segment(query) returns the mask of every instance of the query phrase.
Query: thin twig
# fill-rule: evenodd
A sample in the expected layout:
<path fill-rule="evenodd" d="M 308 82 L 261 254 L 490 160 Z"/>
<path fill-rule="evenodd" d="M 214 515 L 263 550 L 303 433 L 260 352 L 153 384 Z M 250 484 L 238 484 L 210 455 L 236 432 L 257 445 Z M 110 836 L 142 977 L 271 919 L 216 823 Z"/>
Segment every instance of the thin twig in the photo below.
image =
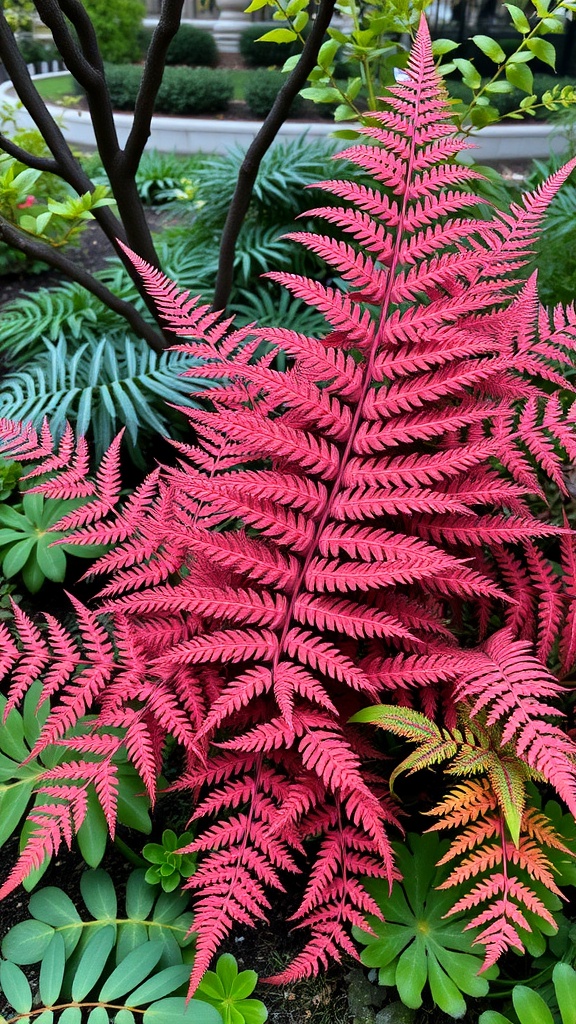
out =
<path fill-rule="evenodd" d="M 336 0 L 321 0 L 316 17 L 298 63 L 280 90 L 272 108 L 247 151 L 241 166 L 233 197 L 228 212 L 221 239 L 218 271 L 213 302 L 213 309 L 224 311 L 230 298 L 233 282 L 235 252 L 237 240 L 249 206 L 254 185 L 262 159 L 274 140 L 281 126 L 287 119 L 292 102 L 316 64 L 319 51 L 332 18 Z"/>

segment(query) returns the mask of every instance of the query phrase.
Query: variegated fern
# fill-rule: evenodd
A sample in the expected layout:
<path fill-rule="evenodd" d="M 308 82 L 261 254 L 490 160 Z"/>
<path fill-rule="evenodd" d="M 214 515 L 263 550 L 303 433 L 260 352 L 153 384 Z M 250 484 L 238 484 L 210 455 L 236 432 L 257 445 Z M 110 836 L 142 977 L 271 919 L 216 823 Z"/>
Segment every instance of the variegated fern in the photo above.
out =
<path fill-rule="evenodd" d="M 88 708 L 100 712 L 94 733 L 73 741 L 80 759 L 45 774 L 45 806 L 35 809 L 34 834 L 0 893 L 6 894 L 60 841 L 70 842 L 85 813 L 87 784 L 93 782 L 113 832 L 116 792 L 114 753 L 123 744 L 153 798 L 168 733 L 183 747 L 185 766 L 174 788 L 190 793 L 198 869 L 186 885 L 196 896 L 194 928 L 198 935 L 192 990 L 233 923 L 260 923 L 313 841 L 316 854 L 293 925 L 309 932 L 304 950 L 276 981 L 306 976 L 342 953 L 356 953 L 348 930 L 379 910 L 361 880 L 396 877 L 389 832 L 399 822 L 379 754 L 366 729 L 349 720 L 371 700 L 413 710 L 406 737 L 421 727 L 423 735 L 413 768 L 450 757 L 472 778 L 468 792 L 482 801 L 482 830 L 470 837 L 470 850 L 487 840 L 497 852 L 481 862 L 492 875 L 489 909 L 480 915 L 490 962 L 508 945 L 518 945 L 523 905 L 540 912 L 529 886 L 498 880 L 514 857 L 548 872 L 538 846 L 549 841 L 523 802 L 525 778 L 546 779 L 576 812 L 576 746 L 556 724 L 558 685 L 543 662 L 554 651 L 567 671 L 576 658 L 573 537 L 532 510 L 546 476 L 563 494 L 562 457 L 576 457 L 573 417 L 556 397 L 576 339 L 575 310 L 547 314 L 538 304 L 534 279 L 518 283 L 546 208 L 570 170 L 570 164 L 509 212 L 487 221 L 467 218 L 476 172 L 453 161 L 463 144 L 455 135 L 423 22 L 403 81 L 346 158 L 378 184 L 324 181 L 323 189 L 346 204 L 314 210 L 348 240 L 297 232 L 291 236 L 325 260 L 351 286 L 348 292 L 285 272 L 270 275 L 328 320 L 326 336 L 314 339 L 282 327 L 235 330 L 134 255 L 133 259 L 171 329 L 186 339 L 178 348 L 204 361 L 203 375 L 220 382 L 208 410 L 186 410 L 194 432 L 194 443 L 178 445 L 180 464 L 156 470 L 121 507 L 117 441 L 104 458 L 95 479 L 89 476 L 86 445 L 67 432 L 55 453 L 50 435 L 13 422 L 3 424 L 4 450 L 38 462 L 39 490 L 54 496 L 84 496 L 86 503 L 61 523 L 81 542 L 114 545 L 94 568 L 110 575 L 96 612 L 75 604 L 81 641 L 72 640 L 51 617 L 45 633 L 18 612 L 19 645 L 3 628 L 3 670 L 13 672 L 9 709 L 39 674 L 56 702 L 37 744 L 68 743 L 67 731 Z M 547 543 L 565 548 L 568 596 L 545 555 Z M 289 359 L 286 373 L 273 368 L 279 350 Z M 458 874 L 476 880 L 478 860 Z M 446 805 L 446 822 L 465 826 Z M 484 898 L 476 886 L 466 906 Z"/>

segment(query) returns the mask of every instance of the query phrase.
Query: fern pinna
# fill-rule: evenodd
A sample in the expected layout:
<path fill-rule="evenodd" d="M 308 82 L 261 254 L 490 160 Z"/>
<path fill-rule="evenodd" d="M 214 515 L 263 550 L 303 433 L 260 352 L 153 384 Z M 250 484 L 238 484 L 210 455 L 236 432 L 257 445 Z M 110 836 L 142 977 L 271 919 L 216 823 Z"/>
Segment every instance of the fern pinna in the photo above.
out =
<path fill-rule="evenodd" d="M 115 816 L 114 752 L 122 742 L 153 797 L 166 737 L 170 733 L 184 749 L 185 767 L 174 787 L 191 795 L 198 869 L 187 885 L 196 897 L 194 928 L 198 935 L 192 990 L 232 924 L 265 921 L 273 891 L 281 890 L 312 848 L 316 854 L 292 923 L 308 935 L 303 951 L 275 981 L 299 978 L 354 949 L 348 930 L 379 910 L 361 882 L 364 877 L 396 877 L 388 832 L 399 823 L 381 755 L 368 730 L 350 718 L 376 699 L 429 723 L 431 745 L 414 765 L 437 763 L 446 747 L 464 775 L 483 772 L 489 797 L 479 804 L 486 823 L 470 839 L 471 850 L 486 837 L 501 849 L 466 875 L 475 879 L 498 867 L 502 880 L 489 882 L 489 907 L 481 919 L 489 962 L 509 945 L 520 945 L 524 906 L 546 914 L 545 905 L 505 867 L 522 842 L 526 780 L 547 780 L 576 811 L 574 744 L 551 720 L 559 687 L 543 662 L 551 653 L 569 667 L 576 653 L 573 609 L 557 642 L 568 599 L 543 552 L 563 544 L 568 573 L 575 557 L 570 533 L 533 512 L 545 476 L 563 493 L 562 458 L 576 456 L 571 415 L 556 398 L 576 335 L 574 310 L 548 316 L 538 305 L 534 280 L 520 277 L 547 205 L 570 170 L 570 165 L 505 215 L 496 213 L 490 222 L 467 217 L 476 172 L 452 160 L 460 148 L 423 22 L 411 55 L 406 80 L 391 89 L 387 112 L 375 114 L 365 144 L 352 146 L 344 156 L 384 188 L 334 179 L 322 188 L 345 203 L 313 211 L 349 240 L 295 231 L 292 236 L 327 262 L 349 291 L 283 272 L 270 276 L 326 316 L 326 337 L 310 338 L 281 327 L 237 331 L 137 258 L 136 264 L 171 329 L 187 339 L 178 348 L 204 361 L 203 375 L 219 382 L 208 410 L 187 410 L 195 443 L 178 444 L 178 466 L 157 469 L 120 508 L 117 442 L 91 479 L 85 445 L 68 431 L 54 454 L 50 437 L 14 423 L 4 424 L 5 450 L 35 461 L 40 490 L 60 497 L 82 494 L 87 502 L 58 525 L 73 529 L 75 540 L 113 545 L 93 568 L 110 576 L 96 612 L 76 606 L 81 640 L 72 640 L 51 617 L 45 634 L 17 610 L 18 646 L 4 628 L 4 669 L 15 669 L 9 702 L 18 701 L 36 675 L 44 673 L 46 693 L 60 696 L 37 744 L 60 741 L 75 751 L 70 762 L 45 775 L 46 804 L 35 811 L 33 836 L 1 892 L 7 893 L 63 838 L 67 843 L 84 815 L 87 785 L 95 785 L 112 830 Z M 66 732 L 89 707 L 100 712 L 93 734 L 71 741 Z M 536 877 L 543 862 L 537 836 L 521 867 Z M 279 350 L 290 358 L 286 373 L 274 368 Z"/>

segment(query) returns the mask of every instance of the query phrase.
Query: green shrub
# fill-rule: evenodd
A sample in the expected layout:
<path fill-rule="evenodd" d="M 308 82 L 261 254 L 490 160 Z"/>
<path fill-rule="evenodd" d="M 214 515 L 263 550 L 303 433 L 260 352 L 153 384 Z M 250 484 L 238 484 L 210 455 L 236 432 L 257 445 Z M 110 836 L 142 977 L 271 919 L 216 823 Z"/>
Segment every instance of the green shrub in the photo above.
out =
<path fill-rule="evenodd" d="M 245 99 L 251 113 L 257 117 L 266 117 L 270 111 L 280 89 L 287 79 L 280 70 L 268 70 L 260 69 L 251 76 L 245 92 Z M 296 117 L 300 115 L 304 107 L 305 100 L 297 94 L 290 107 L 290 115 Z"/>
<path fill-rule="evenodd" d="M 178 115 L 224 112 L 228 102 L 232 98 L 234 89 L 231 75 L 223 70 L 203 68 L 169 67 L 165 70 L 162 84 L 159 90 L 155 110 L 160 113 Z M 108 86 L 114 108 L 120 110 L 133 110 L 140 82 L 142 70 L 140 66 L 108 65 L 106 71 Z"/>
<path fill-rule="evenodd" d="M 158 111 L 168 114 L 189 114 L 212 113 L 224 111 L 234 92 L 233 80 L 229 72 L 223 70 L 203 68 L 172 67 L 166 69 L 159 92 L 156 106 Z"/>
<path fill-rule="evenodd" d="M 127 63 L 140 58 L 140 48 L 139 31 L 146 9 L 142 0 L 114 0 L 112 5 L 109 0 L 83 0 L 83 4 L 94 26 L 102 56 L 105 61 L 117 63 Z"/>
<path fill-rule="evenodd" d="M 213 36 L 210 32 L 187 25 L 182 25 L 177 32 L 168 49 L 166 60 L 166 65 L 178 65 L 214 67 L 218 62 L 218 50 Z"/>
<path fill-rule="evenodd" d="M 142 68 L 138 66 L 129 66 L 113 64 L 107 64 L 106 69 L 106 77 L 112 105 L 116 110 L 133 110 L 142 74 Z"/>
<path fill-rule="evenodd" d="M 61 58 L 55 46 L 49 42 L 35 39 L 30 34 L 26 34 L 18 39 L 18 48 L 27 63 L 37 65 L 44 61 L 50 61 Z"/>
<path fill-rule="evenodd" d="M 266 27 L 254 25 L 247 28 L 241 33 L 239 45 L 241 55 L 248 66 L 253 67 L 261 67 L 282 66 L 287 58 L 297 51 L 297 44 L 288 45 L 279 43 L 257 41 L 266 31 Z"/>

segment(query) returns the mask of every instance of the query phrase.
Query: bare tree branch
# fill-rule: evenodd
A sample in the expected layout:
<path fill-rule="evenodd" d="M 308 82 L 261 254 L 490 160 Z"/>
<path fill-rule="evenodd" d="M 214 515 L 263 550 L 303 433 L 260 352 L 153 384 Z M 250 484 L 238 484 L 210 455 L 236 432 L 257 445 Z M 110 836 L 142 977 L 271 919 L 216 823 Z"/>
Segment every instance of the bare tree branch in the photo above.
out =
<path fill-rule="evenodd" d="M 48 157 L 40 156 L 30 153 L 7 138 L 4 134 L 0 133 L 0 149 L 20 162 L 33 169 L 58 175 L 59 173 L 59 166 L 56 161 Z"/>
<path fill-rule="evenodd" d="M 126 173 L 135 174 L 145 146 L 150 134 L 151 121 L 157 94 L 162 81 L 167 50 L 179 27 L 184 0 L 164 0 L 159 19 L 150 44 L 135 106 L 133 124 L 124 151 L 123 165 Z"/>
<path fill-rule="evenodd" d="M 277 135 L 279 129 L 287 118 L 292 101 L 303 86 L 310 72 L 316 64 L 319 50 L 334 12 L 335 0 L 321 0 L 316 17 L 298 63 L 279 92 L 272 108 L 255 138 L 248 149 L 240 169 L 234 194 L 228 212 L 221 239 L 218 271 L 213 302 L 213 309 L 224 311 L 229 300 L 233 282 L 235 249 L 239 233 L 248 210 L 254 185 L 262 159 Z"/>
<path fill-rule="evenodd" d="M 0 240 L 17 249 L 29 257 L 44 261 L 84 287 L 103 302 L 107 306 L 126 320 L 133 328 L 138 335 L 145 339 L 156 352 L 163 352 L 167 347 L 167 341 L 151 324 L 147 323 L 133 305 L 118 297 L 99 280 L 88 272 L 80 265 L 60 251 L 22 232 L 14 225 L 0 216 Z"/>

